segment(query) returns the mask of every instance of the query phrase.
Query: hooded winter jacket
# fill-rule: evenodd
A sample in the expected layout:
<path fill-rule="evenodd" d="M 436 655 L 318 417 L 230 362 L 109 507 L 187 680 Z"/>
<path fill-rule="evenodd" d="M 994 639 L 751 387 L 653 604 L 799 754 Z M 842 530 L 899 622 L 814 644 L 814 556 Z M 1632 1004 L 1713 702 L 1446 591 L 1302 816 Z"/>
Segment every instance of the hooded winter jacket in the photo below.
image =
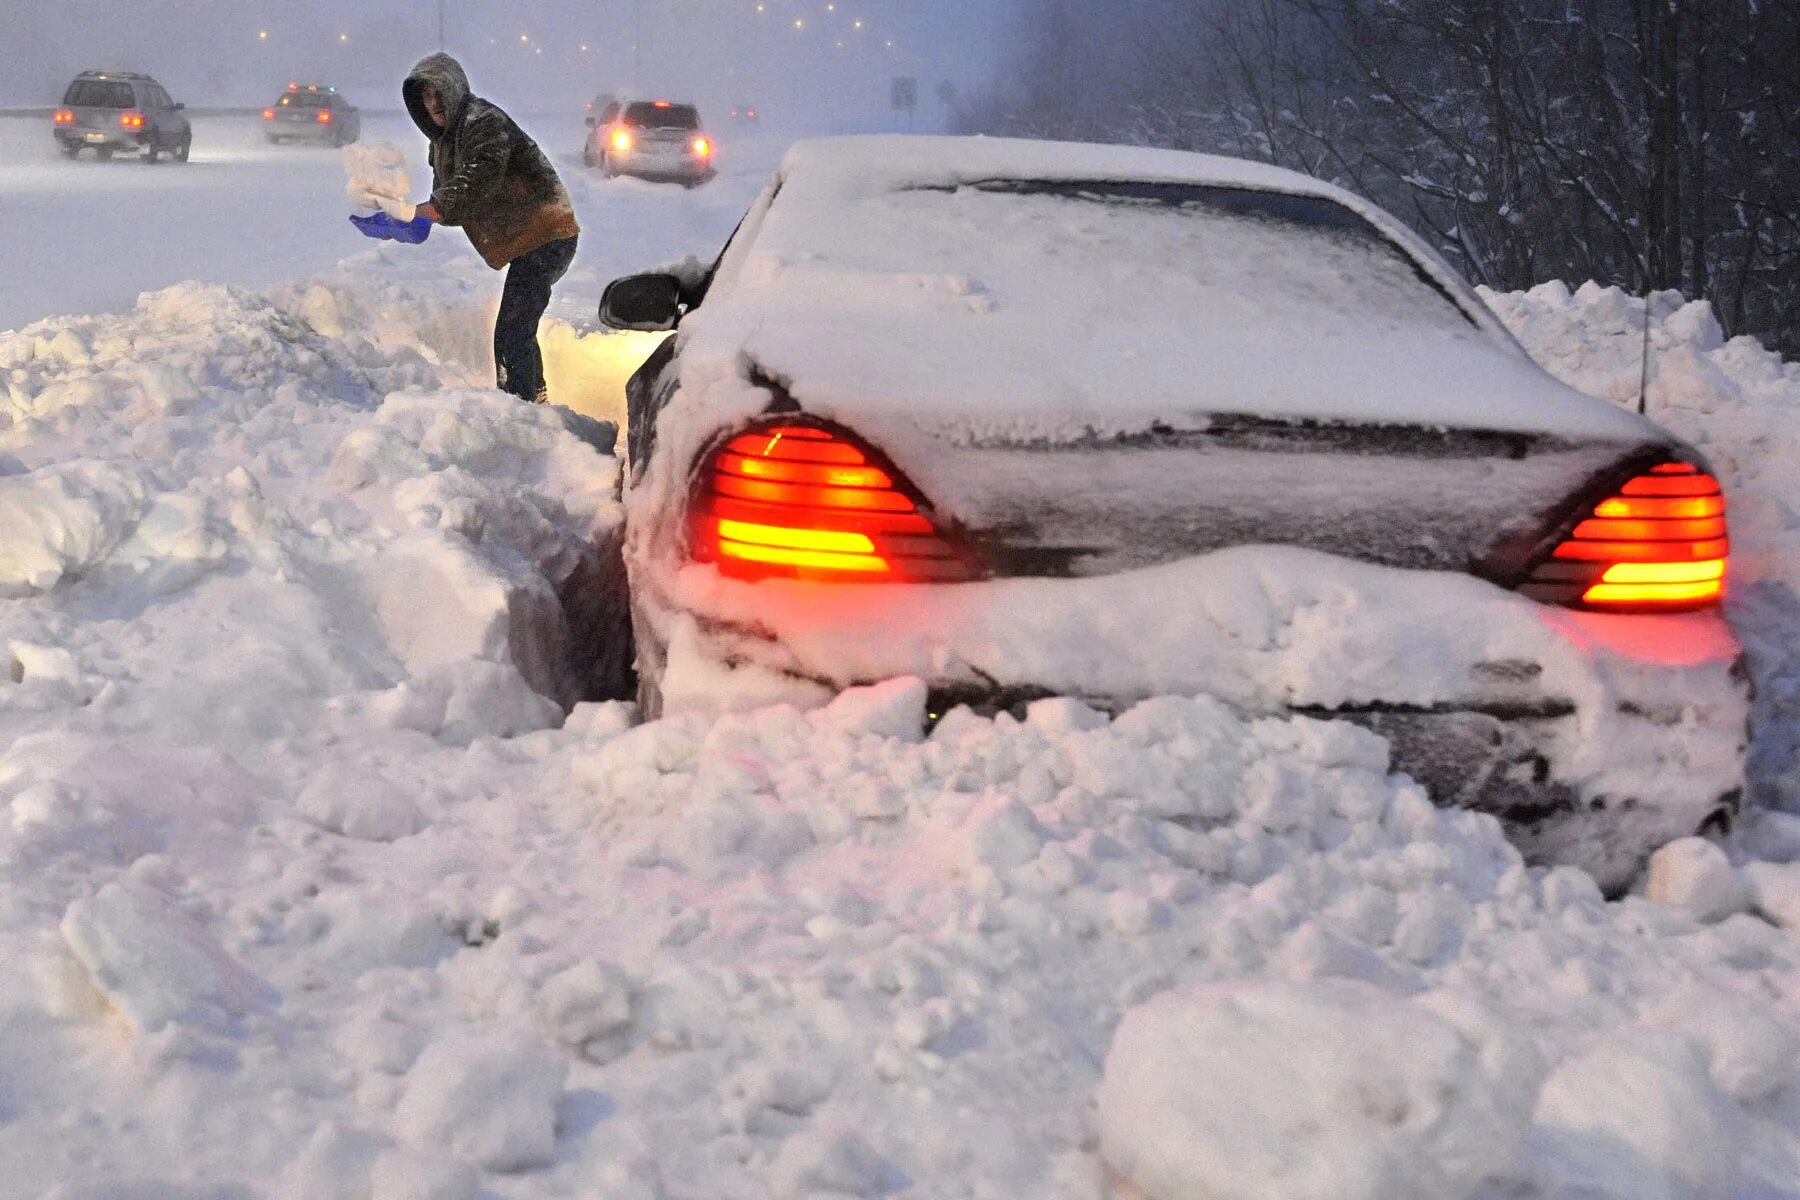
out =
<path fill-rule="evenodd" d="M 430 160 L 433 171 L 432 201 L 445 225 L 461 227 L 488 265 L 498 270 L 525 253 L 579 232 L 570 197 L 544 153 L 502 109 L 471 94 L 464 69 L 452 57 L 438 52 L 419 61 L 402 85 L 407 110 L 431 143 Z M 422 89 L 427 82 L 436 88 L 447 119 L 442 127 L 432 119 L 423 102 Z"/>

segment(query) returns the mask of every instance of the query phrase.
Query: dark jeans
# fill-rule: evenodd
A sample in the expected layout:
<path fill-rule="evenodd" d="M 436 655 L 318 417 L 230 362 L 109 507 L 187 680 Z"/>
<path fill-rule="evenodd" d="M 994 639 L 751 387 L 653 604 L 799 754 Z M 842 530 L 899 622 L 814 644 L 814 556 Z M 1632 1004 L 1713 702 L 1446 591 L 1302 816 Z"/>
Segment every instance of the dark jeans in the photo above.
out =
<path fill-rule="evenodd" d="M 544 403 L 548 395 L 537 336 L 539 322 L 550 301 L 552 286 L 568 271 L 576 252 L 576 236 L 549 243 L 517 258 L 509 265 L 494 333 L 494 346 L 498 387 L 529 402 Z"/>

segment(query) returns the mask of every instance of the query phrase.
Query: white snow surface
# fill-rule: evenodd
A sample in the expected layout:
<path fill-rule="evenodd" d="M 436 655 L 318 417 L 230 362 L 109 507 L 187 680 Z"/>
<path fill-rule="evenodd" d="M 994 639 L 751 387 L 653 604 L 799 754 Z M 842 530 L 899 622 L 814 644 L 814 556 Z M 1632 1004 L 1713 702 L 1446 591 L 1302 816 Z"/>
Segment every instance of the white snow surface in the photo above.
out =
<path fill-rule="evenodd" d="M 1067 699 L 1039 702 L 1022 722 L 954 712 L 922 738 L 923 687 L 900 679 L 823 704 L 637 724 L 626 704 L 566 707 L 556 592 L 615 519 L 616 464 L 580 418 L 522 406 L 481 386 L 490 274 L 436 238 L 418 254 L 387 248 L 270 293 L 192 283 L 149 294 L 127 313 L 51 319 L 0 339 L 0 992 L 0 1197 L 201 1198 L 974 1198 L 1460 1196 L 1470 1200 L 1800 1197 L 1800 821 L 1757 817 L 1725 850 L 1740 904 L 1689 904 L 1720 892 L 1717 860 L 1675 861 L 1676 890 L 1607 904 L 1582 872 L 1527 870 L 1490 819 L 1436 809 L 1364 730 L 1167 695 L 1112 719 Z M 1713 346 L 1683 309 L 1658 318 L 1662 366 L 1651 412 L 1708 451 L 1730 488 L 1741 560 L 1731 615 L 1755 647 L 1764 726 L 1792 738 L 1792 485 L 1781 464 L 1800 378 L 1748 345 Z M 1574 379 L 1613 356 L 1616 300 L 1598 291 L 1489 298 L 1548 365 Z M 618 341 L 552 322 L 548 350 L 566 378 L 597 387 Z M 699 193 L 659 207 L 656 246 L 729 210 Z M 657 214 L 632 180 L 580 202 Z M 1759 794 L 1793 797 L 1792 760 L 1763 758 Z M 1271 1167 L 1247 1177 L 1222 1128 Z"/>

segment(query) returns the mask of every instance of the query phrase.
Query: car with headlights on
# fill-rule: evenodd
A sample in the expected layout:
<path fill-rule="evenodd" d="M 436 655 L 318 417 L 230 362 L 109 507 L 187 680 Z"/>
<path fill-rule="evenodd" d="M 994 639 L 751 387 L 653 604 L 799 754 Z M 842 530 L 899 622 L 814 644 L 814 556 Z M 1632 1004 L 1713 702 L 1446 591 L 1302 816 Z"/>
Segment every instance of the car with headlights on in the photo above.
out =
<path fill-rule="evenodd" d="M 53 136 L 64 155 L 73 159 L 84 149 L 92 150 L 98 160 L 108 160 L 118 154 L 137 156 L 153 165 L 164 152 L 177 162 L 188 162 L 193 133 L 182 103 L 175 102 L 155 79 L 144 73 L 94 70 L 81 73 L 66 88 L 61 105 L 52 112 Z"/>
<path fill-rule="evenodd" d="M 351 104 L 331 86 L 290 82 L 284 92 L 262 111 L 263 134 L 269 143 L 304 142 L 340 147 L 358 141 L 361 133 L 360 110 Z"/>
<path fill-rule="evenodd" d="M 673 331 L 629 383 L 625 561 L 641 705 L 646 714 L 824 702 L 842 688 L 908 675 L 925 681 L 932 715 L 962 703 L 991 712 L 1062 694 L 1114 712 L 1168 694 L 1208 696 L 1243 713 L 1353 723 L 1386 739 L 1393 769 L 1411 774 L 1438 801 L 1495 815 L 1530 861 L 1579 864 L 1611 891 L 1626 885 L 1657 844 L 1729 823 L 1742 791 L 1749 692 L 1740 648 L 1721 613 L 1729 552 L 1724 495 L 1705 460 L 1653 421 L 1560 384 L 1531 360 L 1482 301 L 1432 250 L 1381 209 L 1320 181 L 1257 163 L 1167 151 L 986 139 L 863 137 L 797 143 L 713 266 L 636 275 L 609 285 L 599 315 L 614 328 Z"/>
<path fill-rule="evenodd" d="M 713 179 L 715 143 L 703 126 L 696 106 L 664 100 L 621 100 L 611 103 L 596 116 L 588 117 L 589 136 L 584 146 L 584 162 L 611 177 L 627 175 L 654 181 L 678 182 L 692 188 Z"/>

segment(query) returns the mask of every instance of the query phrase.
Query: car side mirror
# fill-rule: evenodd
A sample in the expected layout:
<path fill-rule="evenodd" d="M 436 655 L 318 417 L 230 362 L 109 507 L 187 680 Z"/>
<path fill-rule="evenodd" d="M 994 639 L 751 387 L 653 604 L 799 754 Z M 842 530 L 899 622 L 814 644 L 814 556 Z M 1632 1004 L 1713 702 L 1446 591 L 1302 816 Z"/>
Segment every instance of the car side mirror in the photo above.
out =
<path fill-rule="evenodd" d="M 641 274 L 618 279 L 607 285 L 598 312 L 600 322 L 613 329 L 655 332 L 673 330 L 682 318 L 682 283 L 676 276 L 665 274 Z"/>
<path fill-rule="evenodd" d="M 597 126 L 597 119 L 589 115 L 585 120 L 586 126 L 591 129 Z"/>
<path fill-rule="evenodd" d="M 173 105 L 174 110 L 185 110 L 185 103 L 178 102 Z"/>

